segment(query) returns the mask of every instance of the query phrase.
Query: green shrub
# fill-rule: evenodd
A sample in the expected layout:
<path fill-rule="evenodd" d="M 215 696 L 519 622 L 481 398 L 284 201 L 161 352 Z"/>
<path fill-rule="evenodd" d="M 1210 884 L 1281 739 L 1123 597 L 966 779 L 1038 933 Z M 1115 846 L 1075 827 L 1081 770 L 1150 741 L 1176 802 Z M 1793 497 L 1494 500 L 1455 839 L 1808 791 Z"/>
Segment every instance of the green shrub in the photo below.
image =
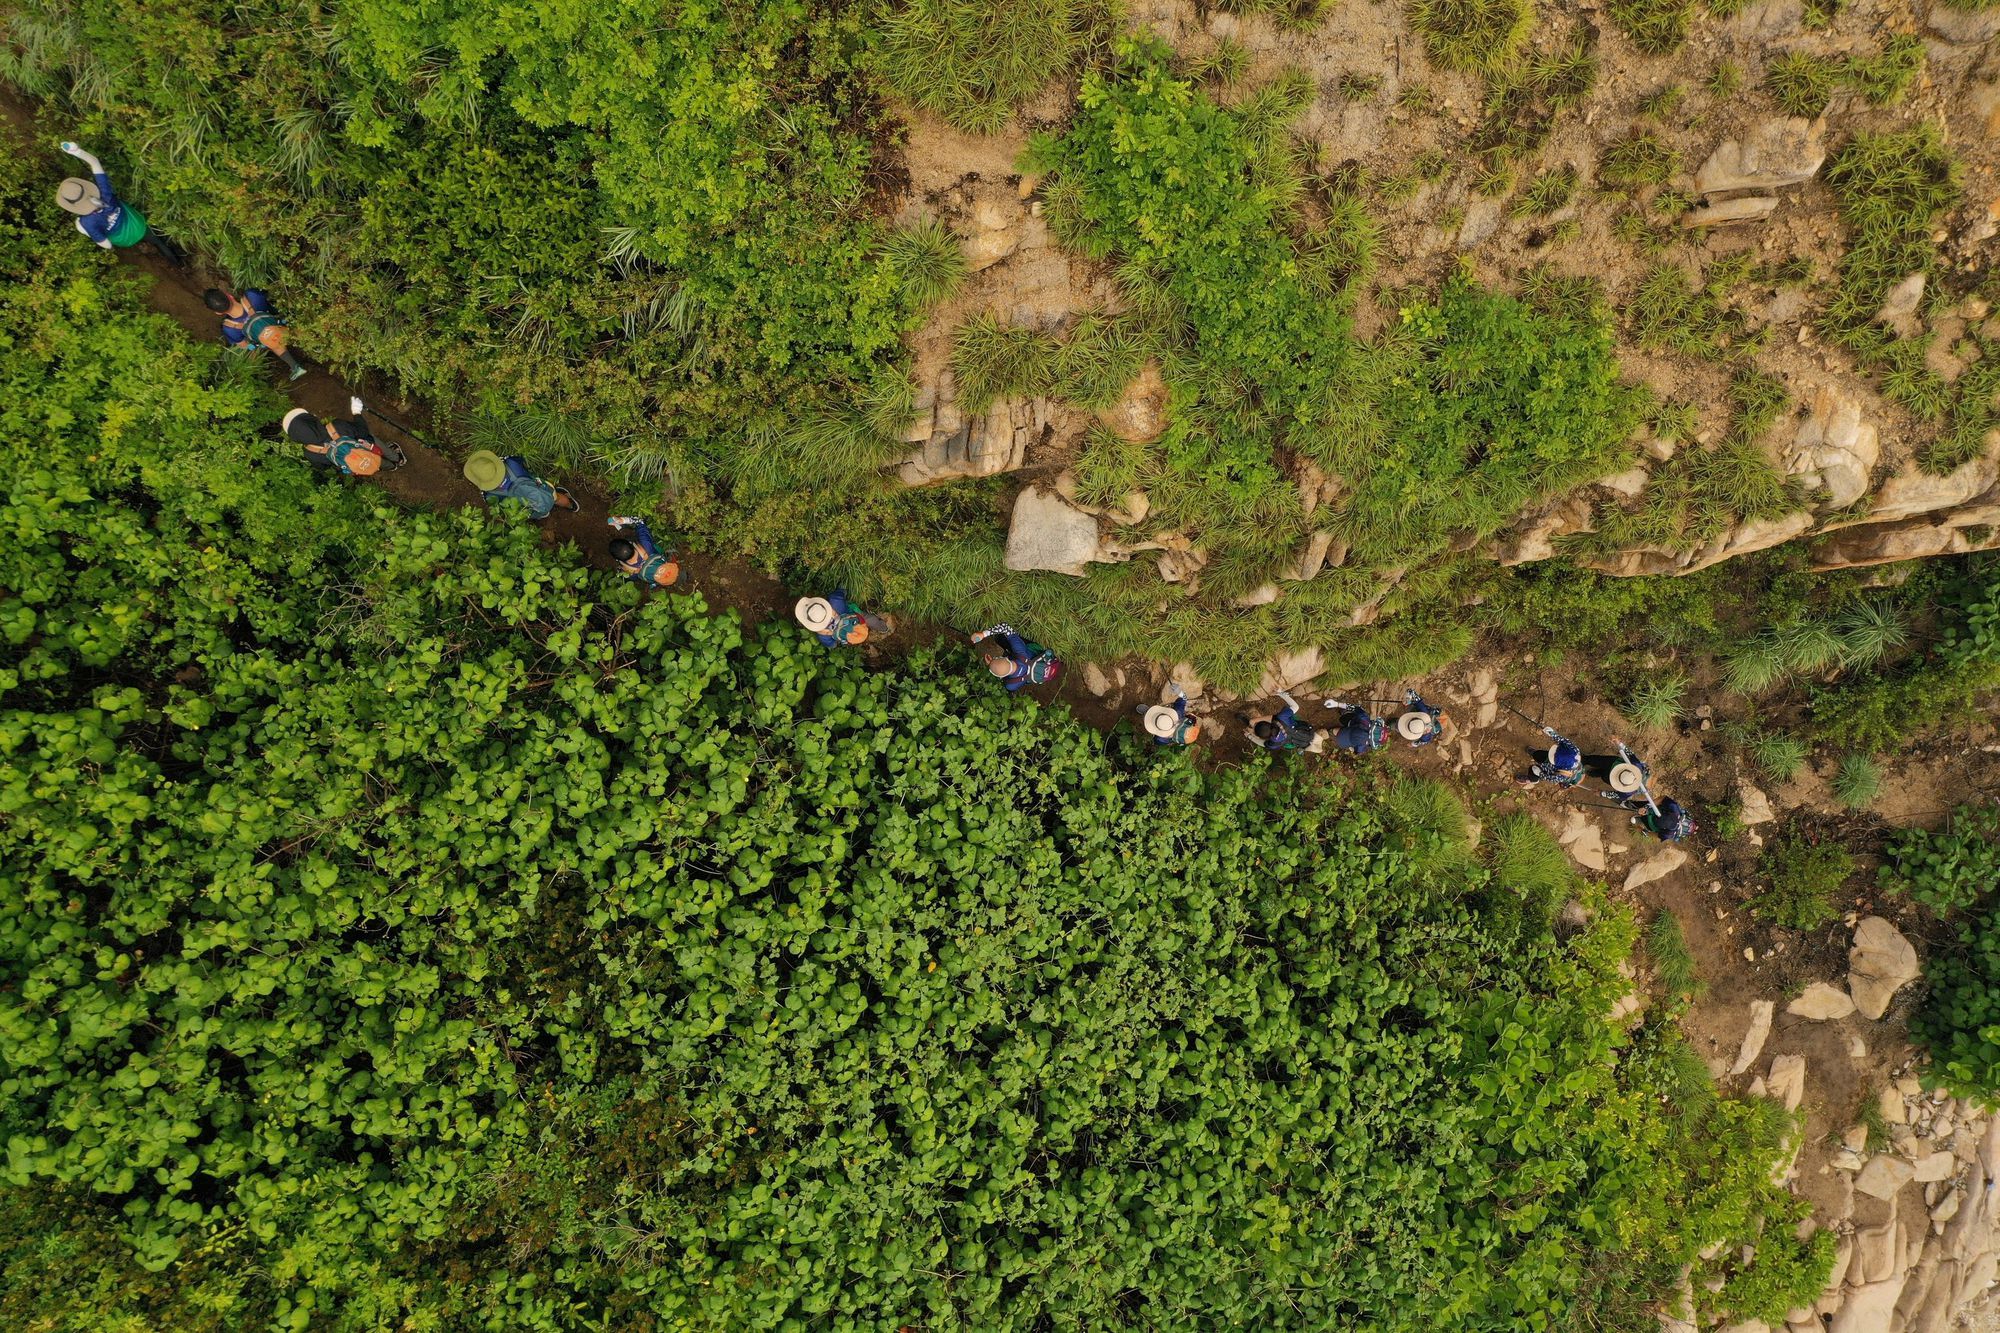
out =
<path fill-rule="evenodd" d="M 1636 132 L 1615 142 L 1604 150 L 1599 162 L 1599 177 L 1606 184 L 1620 189 L 1663 184 L 1680 169 L 1679 154 L 1651 132 Z"/>
<path fill-rule="evenodd" d="M 1563 164 L 1537 173 L 1515 204 L 1513 211 L 1518 216 L 1538 216 L 1550 214 L 1567 205 L 1574 198 L 1580 175 L 1573 165 Z"/>
<path fill-rule="evenodd" d="M 1514 57 L 1526 39 L 1533 19 L 1533 6 L 1525 0 L 1410 0 L 1407 17 L 1424 42 L 1429 58 L 1450 69 L 1485 70 L 1498 69 Z"/>
<path fill-rule="evenodd" d="M 2000 1024 L 2000 913 L 1990 903 L 1960 923 L 1954 940 L 1925 961 L 1923 998 L 1909 1025 L 1913 1038 L 1930 1054 L 1930 1078 L 1954 1094 L 1989 1101 L 2000 1091 L 2000 1046 L 1992 1038 Z"/>
<path fill-rule="evenodd" d="M 1681 714 L 1688 681 L 1681 673 L 1671 672 L 1664 674 L 1648 675 L 1635 686 L 1623 711 L 1635 724 L 1648 729 L 1662 730 L 1670 727 Z"/>
<path fill-rule="evenodd" d="M 1879 881 L 1886 891 L 1904 893 L 1937 912 L 1967 911 L 2000 892 L 2000 811 L 1992 807 L 1966 806 L 1957 809 L 1941 830 L 1908 829 L 1893 834 L 1887 846 L 1888 860 L 1879 872 Z"/>
<path fill-rule="evenodd" d="M 1793 778 L 1809 759 L 1811 751 L 1809 744 L 1801 738 L 1784 733 L 1766 732 L 1755 735 L 1747 744 L 1753 761 L 1768 778 L 1775 782 L 1785 782 Z"/>
<path fill-rule="evenodd" d="M 1749 909 L 1760 918 L 1792 929 L 1813 929 L 1840 917 L 1837 896 L 1856 869 L 1853 857 L 1839 844 L 1821 843 L 1802 832 L 1792 832 L 1765 848 L 1758 861 L 1758 875 L 1766 882 L 1763 890 L 1750 900 Z"/>
<path fill-rule="evenodd" d="M 1678 917 L 1670 909 L 1660 908 L 1647 932 L 1647 949 L 1657 980 L 1666 994 L 1677 999 L 1691 1000 L 1700 996 L 1706 989 L 1685 939 Z"/>
<path fill-rule="evenodd" d="M 1928 599 L 1939 622 L 1925 651 L 1867 678 L 1844 682 L 1817 692 L 1813 701 L 1813 719 L 1821 734 L 1834 742 L 1877 750 L 1896 749 L 1911 737 L 1974 712 L 1983 694 L 2000 686 L 2000 562 L 1988 554 L 1970 556 L 1959 570 L 1942 581 Z"/>
<path fill-rule="evenodd" d="M 1872 804 L 1880 792 L 1881 778 L 1879 768 L 1871 757 L 1857 753 L 1843 756 L 1830 785 L 1836 800 L 1849 809 L 1860 809 Z"/>
<path fill-rule="evenodd" d="M 1053 79 L 1064 77 L 1107 22 L 1108 8 L 1099 0 L 900 0 L 882 16 L 878 52 L 880 75 L 898 95 L 964 129 L 993 133 L 1003 125 L 1013 110 Z"/>
<path fill-rule="evenodd" d="M 1651 55 L 1664 55 L 1677 50 L 1685 40 L 1693 12 L 1693 0 L 1612 0 L 1606 11 L 1613 23 L 1626 33 L 1641 52 Z"/>

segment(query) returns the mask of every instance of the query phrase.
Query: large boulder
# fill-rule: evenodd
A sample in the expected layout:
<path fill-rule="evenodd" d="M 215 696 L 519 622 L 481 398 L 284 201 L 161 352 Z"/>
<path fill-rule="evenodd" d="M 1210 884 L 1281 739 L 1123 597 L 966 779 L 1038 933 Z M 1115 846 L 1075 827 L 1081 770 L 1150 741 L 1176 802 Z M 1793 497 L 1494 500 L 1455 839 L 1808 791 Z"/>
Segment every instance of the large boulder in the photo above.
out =
<path fill-rule="evenodd" d="M 1808 181 L 1825 161 L 1824 121 L 1793 117 L 1768 119 L 1754 127 L 1739 140 L 1725 140 L 1710 155 L 1696 172 L 1696 189 L 1705 197 L 1739 191 L 1766 191 Z"/>
<path fill-rule="evenodd" d="M 1870 916 L 1857 926 L 1850 953 L 1849 989 L 1859 1013 L 1872 1020 L 1881 1019 L 1896 991 L 1919 975 L 1920 969 L 1914 946 L 1889 922 L 1878 916 Z"/>
<path fill-rule="evenodd" d="M 1823 492 L 1822 504 L 1828 509 L 1843 509 L 1865 496 L 1880 455 L 1879 431 L 1873 423 L 1865 420 L 1861 403 L 1828 384 L 1814 390 L 1807 415 L 1786 452 L 1786 468 L 1808 487 Z"/>
<path fill-rule="evenodd" d="M 1624 882 L 1624 889 L 1628 892 L 1666 877 L 1686 864 L 1688 860 L 1688 852 L 1677 846 L 1665 846 L 1649 858 L 1632 867 Z"/>
<path fill-rule="evenodd" d="M 992 404 L 984 414 L 967 420 L 955 401 L 955 386 L 948 368 L 944 368 L 936 382 L 919 395 L 916 422 L 906 438 L 920 447 L 900 465 L 898 476 L 905 485 L 920 486 L 960 479 L 986 477 L 1023 468 L 1030 445 L 1040 442 L 1049 429 L 1054 409 L 1048 399 L 1003 399 Z"/>
<path fill-rule="evenodd" d="M 1868 521 L 1878 523 L 1958 508 L 1985 496 L 2000 478 L 2000 462 L 1994 455 L 2000 451 L 2000 439 L 1995 439 L 1983 455 L 1940 477 L 1911 468 L 1891 476 L 1877 490 L 1870 505 Z"/>
<path fill-rule="evenodd" d="M 1099 558 L 1100 548 L 1097 521 L 1090 515 L 1069 505 L 1056 493 L 1031 485 L 1017 497 L 1007 538 L 1004 559 L 1006 569 L 1018 571 L 1049 571 L 1082 577 L 1087 564 Z"/>

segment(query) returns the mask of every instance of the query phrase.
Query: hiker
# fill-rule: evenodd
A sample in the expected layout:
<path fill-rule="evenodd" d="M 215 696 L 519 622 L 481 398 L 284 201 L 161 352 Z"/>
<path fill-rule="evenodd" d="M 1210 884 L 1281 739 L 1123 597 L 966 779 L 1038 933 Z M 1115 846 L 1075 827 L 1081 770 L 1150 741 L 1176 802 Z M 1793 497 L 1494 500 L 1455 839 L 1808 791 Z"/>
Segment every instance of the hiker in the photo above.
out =
<path fill-rule="evenodd" d="M 574 512 L 579 506 L 569 493 L 534 476 L 518 456 L 501 457 L 487 450 L 478 450 L 467 456 L 462 471 L 465 478 L 481 491 L 489 503 L 504 499 L 520 502 L 532 519 L 539 521 L 546 519 L 557 509 Z M 611 526 L 622 526 L 615 520 Z M 629 524 L 638 520 L 625 520 Z"/>
<path fill-rule="evenodd" d="M 1323 706 L 1336 711 L 1338 724 L 1334 737 L 1335 747 L 1358 757 L 1372 752 L 1383 745 L 1386 731 L 1385 723 L 1362 707 L 1328 699 Z"/>
<path fill-rule="evenodd" d="M 1061 669 L 1061 662 L 1050 649 L 1027 641 L 1009 625 L 1001 623 L 970 635 L 970 643 L 984 646 L 981 651 L 990 674 L 1001 680 L 1008 692 L 1017 692 L 1025 685 L 1046 683 L 1056 679 Z"/>
<path fill-rule="evenodd" d="M 1552 783 L 1560 788 L 1574 787 L 1584 779 L 1584 758 L 1579 747 L 1550 728 L 1544 726 L 1543 731 L 1553 741 L 1544 758 L 1537 759 L 1517 781 L 1519 786 L 1528 787 L 1544 783 Z"/>
<path fill-rule="evenodd" d="M 1270 751 L 1316 751 L 1320 741 L 1317 730 L 1297 716 L 1298 703 L 1288 692 L 1280 691 L 1276 695 L 1286 705 L 1273 714 L 1254 718 L 1239 713 L 1238 718 L 1248 724 L 1248 738 L 1255 744 Z"/>
<path fill-rule="evenodd" d="M 307 461 L 315 466 L 328 468 L 343 476 L 374 476 L 386 466 L 395 467 L 406 461 L 400 449 L 377 441 L 363 418 L 365 405 L 359 397 L 351 397 L 349 405 L 351 416 L 323 421 L 303 408 L 294 408 L 283 418 L 283 429 L 288 437 L 303 445 Z"/>
<path fill-rule="evenodd" d="M 1199 720 L 1188 716 L 1187 695 L 1177 682 L 1170 682 L 1168 687 L 1175 699 L 1172 704 L 1141 705 L 1138 710 L 1142 715 L 1142 725 L 1157 747 L 1191 744 L 1199 735 Z"/>
<path fill-rule="evenodd" d="M 889 617 L 862 610 L 850 603 L 844 589 L 837 589 L 827 597 L 804 597 L 795 602 L 794 617 L 825 646 L 858 646 L 872 638 L 883 638 L 893 632 L 893 622 Z"/>
<path fill-rule="evenodd" d="M 1646 806 L 1630 819 L 1630 823 L 1642 827 L 1664 843 L 1679 843 L 1697 830 L 1693 819 L 1677 801 L 1671 798 L 1661 798 L 1655 806 L 1642 794 L 1631 797 L 1625 804 L 1629 807 Z"/>
<path fill-rule="evenodd" d="M 289 366 L 289 379 L 295 381 L 306 376 L 306 369 L 289 350 L 287 328 L 277 316 L 267 295 L 258 288 L 246 288 L 240 295 L 209 287 L 202 296 L 208 309 L 221 316 L 221 337 L 230 350 L 267 352 Z"/>
<path fill-rule="evenodd" d="M 61 150 L 85 163 L 92 173 L 91 181 L 69 176 L 57 186 L 57 204 L 76 217 L 76 228 L 95 244 L 104 249 L 128 249 L 150 239 L 163 256 L 176 267 L 186 267 L 186 256 L 176 244 L 152 230 L 141 213 L 118 198 L 100 161 L 73 141 L 62 141 Z"/>
<path fill-rule="evenodd" d="M 1416 749 L 1435 743 L 1441 735 L 1444 719 L 1441 709 L 1427 703 L 1415 689 L 1405 689 L 1405 703 L 1406 711 L 1399 716 L 1396 723 L 1398 733 Z"/>
<path fill-rule="evenodd" d="M 1584 755 L 1583 760 L 1584 772 L 1602 779 L 1612 788 L 1608 795 L 1620 800 L 1635 796 L 1650 800 L 1648 785 L 1651 767 L 1632 753 L 1622 740 L 1613 737 L 1617 755 Z"/>
<path fill-rule="evenodd" d="M 677 580 L 680 571 L 675 554 L 661 552 L 646 523 L 641 519 L 630 516 L 610 516 L 606 524 L 620 534 L 609 542 L 608 550 L 619 570 L 636 582 L 646 587 L 671 587 Z"/>

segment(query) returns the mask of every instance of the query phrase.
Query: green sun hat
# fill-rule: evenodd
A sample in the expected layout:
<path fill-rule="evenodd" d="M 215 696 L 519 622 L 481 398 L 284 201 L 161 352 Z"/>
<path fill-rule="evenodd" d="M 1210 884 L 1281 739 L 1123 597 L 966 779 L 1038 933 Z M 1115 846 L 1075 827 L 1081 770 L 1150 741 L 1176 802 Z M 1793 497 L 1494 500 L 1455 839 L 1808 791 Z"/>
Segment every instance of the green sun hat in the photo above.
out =
<path fill-rule="evenodd" d="M 499 456 L 489 450 L 478 450 L 467 457 L 463 466 L 463 476 L 482 492 L 495 490 L 504 484 L 508 475 L 505 464 Z"/>

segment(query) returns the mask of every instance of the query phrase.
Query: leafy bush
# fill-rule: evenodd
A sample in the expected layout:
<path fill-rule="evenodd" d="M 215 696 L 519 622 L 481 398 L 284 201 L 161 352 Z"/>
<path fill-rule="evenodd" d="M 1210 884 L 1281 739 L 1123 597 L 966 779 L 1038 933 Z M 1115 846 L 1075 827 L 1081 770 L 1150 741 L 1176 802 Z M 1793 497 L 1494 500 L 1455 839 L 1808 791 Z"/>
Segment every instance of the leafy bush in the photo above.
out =
<path fill-rule="evenodd" d="M 1895 748 L 1912 736 L 1949 723 L 1977 709 L 1982 695 L 2000 686 L 2000 560 L 1986 553 L 1968 557 L 1961 569 L 1943 581 L 1929 599 L 1939 622 L 1925 651 L 1867 679 L 1843 683 L 1817 692 L 1813 702 L 1813 720 L 1823 735 L 1836 742 L 1880 750 Z"/>
<path fill-rule="evenodd" d="M 1792 929 L 1812 929 L 1840 917 L 1836 897 L 1856 869 L 1853 856 L 1837 844 L 1820 842 L 1806 832 L 1792 832 L 1767 847 L 1759 857 L 1758 872 L 1766 887 L 1749 902 L 1750 910 L 1760 918 Z"/>
<path fill-rule="evenodd" d="M 1879 768 L 1870 756 L 1856 753 L 1842 756 L 1830 785 L 1834 798 L 1849 809 L 1860 809 L 1872 804 L 1880 792 L 1881 776 Z"/>
<path fill-rule="evenodd" d="M 1887 847 L 1888 861 L 1878 872 L 1884 890 L 1906 894 L 1936 911 L 1967 911 L 2000 891 L 2000 811 L 1992 807 L 1966 806 L 1956 810 L 1941 830 L 1908 829 L 1892 834 Z"/>
<path fill-rule="evenodd" d="M 944 653 L 876 674 L 778 624 L 756 640 L 694 596 L 654 597 L 575 563 L 505 514 L 400 510 L 373 488 L 324 484 L 270 437 L 281 406 L 214 346 L 184 343 L 117 266 L 0 193 L 0 481 L 0 674 L 0 1126 L 10 1143 L 0 1221 L 0 1302 L 61 1271 L 77 1326 L 510 1328 L 942 1324 L 995 1328 L 1188 1322 L 1303 1329 L 1359 1319 L 1386 1330 L 1633 1321 L 1691 1270 L 1706 1309 L 1769 1319 L 1816 1291 L 1827 1266 L 1790 1237 L 1805 1208 L 1768 1181 L 1779 1146 L 1752 1105 L 1669 1103 L 1672 1057 L 1605 1022 L 1634 927 L 1613 907 L 1567 941 L 1533 928 L 1501 947 L 1477 910 L 1489 871 L 1460 859 L 1417 874 L 1391 825 L 1449 839 L 1450 812 L 1427 790 L 1389 807 L 1281 764 L 1205 772 L 1188 758 L 1105 746 L 1057 713 L 1019 706 Z"/>

